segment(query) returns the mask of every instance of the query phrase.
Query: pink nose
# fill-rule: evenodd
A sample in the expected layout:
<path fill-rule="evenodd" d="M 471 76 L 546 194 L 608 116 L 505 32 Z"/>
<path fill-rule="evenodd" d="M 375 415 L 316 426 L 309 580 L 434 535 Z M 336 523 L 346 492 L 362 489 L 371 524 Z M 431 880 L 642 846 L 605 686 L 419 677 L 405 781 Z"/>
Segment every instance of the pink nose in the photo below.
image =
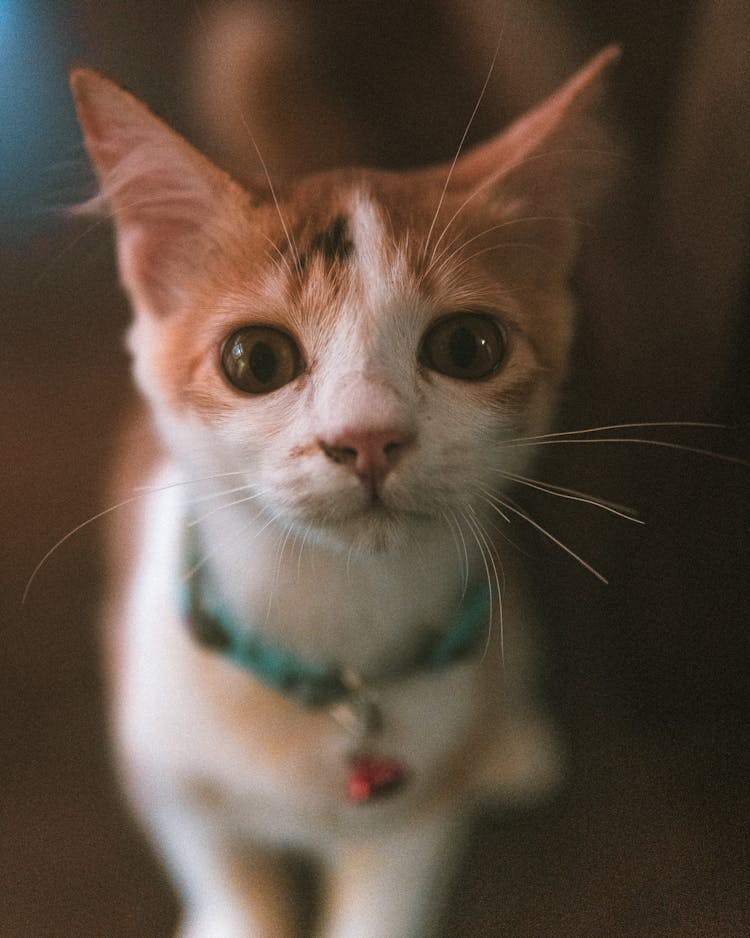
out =
<path fill-rule="evenodd" d="M 413 435 L 392 428 L 382 430 L 366 429 L 343 430 L 327 440 L 319 440 L 320 447 L 327 457 L 334 462 L 346 466 L 374 491 L 396 464 L 405 450 L 413 440 Z"/>

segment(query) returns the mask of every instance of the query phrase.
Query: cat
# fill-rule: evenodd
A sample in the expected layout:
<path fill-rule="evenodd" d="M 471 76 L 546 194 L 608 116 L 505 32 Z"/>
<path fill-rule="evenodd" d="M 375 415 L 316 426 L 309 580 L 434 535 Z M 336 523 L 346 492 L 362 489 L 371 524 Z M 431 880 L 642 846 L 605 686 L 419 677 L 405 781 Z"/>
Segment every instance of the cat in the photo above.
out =
<path fill-rule="evenodd" d="M 619 50 L 604 49 L 551 97 L 495 138 L 443 165 L 401 172 L 346 168 L 273 184 L 269 177 L 242 187 L 111 80 L 84 68 L 70 74 L 86 148 L 101 186 L 96 205 L 112 212 L 120 276 L 135 314 L 127 342 L 147 414 L 135 418 L 123 448 L 118 483 L 133 513 L 115 531 L 106 614 L 111 654 L 112 726 L 124 787 L 184 899 L 181 938 L 266 938 L 295 935 L 300 926 L 289 857 L 298 855 L 315 864 L 321 887 L 316 932 L 326 938 L 409 938 L 436 933 L 441 904 L 471 813 L 486 800 L 528 801 L 553 789 L 562 770 L 562 747 L 537 692 L 534 618 L 519 558 L 495 533 L 503 517 L 520 513 L 504 490 L 507 477 L 524 472 L 533 448 L 515 443 L 548 431 L 566 372 L 574 327 L 574 301 L 568 283 L 582 228 L 608 184 L 614 162 L 600 113 L 604 78 Z"/>

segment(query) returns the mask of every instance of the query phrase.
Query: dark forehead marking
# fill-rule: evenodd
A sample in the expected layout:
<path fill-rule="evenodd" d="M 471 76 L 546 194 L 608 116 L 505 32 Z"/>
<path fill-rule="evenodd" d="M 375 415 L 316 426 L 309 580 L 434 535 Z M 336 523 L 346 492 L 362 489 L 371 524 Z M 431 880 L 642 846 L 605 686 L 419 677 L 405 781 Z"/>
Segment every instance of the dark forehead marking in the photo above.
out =
<path fill-rule="evenodd" d="M 309 242 L 307 249 L 300 257 L 300 266 L 304 268 L 306 262 L 312 255 L 319 254 L 328 262 L 344 261 L 350 258 L 354 252 L 354 243 L 349 233 L 349 222 L 345 216 L 339 214 L 326 229 L 313 235 Z"/>

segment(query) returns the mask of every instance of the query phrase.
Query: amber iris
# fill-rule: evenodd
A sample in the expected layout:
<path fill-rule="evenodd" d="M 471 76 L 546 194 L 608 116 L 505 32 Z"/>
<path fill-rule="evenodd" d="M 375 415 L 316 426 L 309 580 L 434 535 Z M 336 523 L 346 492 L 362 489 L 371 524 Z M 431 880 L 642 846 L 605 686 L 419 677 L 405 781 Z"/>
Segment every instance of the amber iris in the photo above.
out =
<path fill-rule="evenodd" d="M 301 354 L 295 341 L 286 332 L 267 326 L 250 326 L 238 330 L 229 337 L 223 346 L 221 359 L 224 372 L 229 381 L 239 390 L 249 394 L 264 394 L 277 390 L 290 382 L 300 374 L 303 368 Z"/>
<path fill-rule="evenodd" d="M 487 378 L 496 372 L 502 363 L 505 355 L 505 342 L 501 326 L 490 316 L 477 313 L 460 313 L 442 318 L 429 330 L 424 339 L 420 354 L 420 361 L 430 369 L 456 379 L 471 381 Z"/>

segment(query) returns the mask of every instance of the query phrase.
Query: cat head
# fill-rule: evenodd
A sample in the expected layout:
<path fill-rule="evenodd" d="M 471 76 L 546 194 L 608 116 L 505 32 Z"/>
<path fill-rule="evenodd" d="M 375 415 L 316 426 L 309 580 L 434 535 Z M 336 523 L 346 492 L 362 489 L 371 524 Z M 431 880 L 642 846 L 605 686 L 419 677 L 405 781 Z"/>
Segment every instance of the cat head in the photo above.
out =
<path fill-rule="evenodd" d="M 618 52 L 607 48 L 550 98 L 500 135 L 447 165 L 400 173 L 359 169 L 339 170 L 277 184 L 235 182 L 116 84 L 90 70 L 75 70 L 71 80 L 85 142 L 115 224 L 120 275 L 135 310 L 130 342 L 138 384 L 150 402 L 166 444 L 190 476 L 244 473 L 258 498 L 246 508 L 340 541 L 382 546 L 414 525 L 440 521 L 452 513 L 476 510 L 498 486 L 498 468 L 516 473 L 527 459 L 528 449 L 503 446 L 513 437 L 545 431 L 566 369 L 573 328 L 573 302 L 567 285 L 582 226 L 614 164 L 596 115 L 603 74 Z"/>

